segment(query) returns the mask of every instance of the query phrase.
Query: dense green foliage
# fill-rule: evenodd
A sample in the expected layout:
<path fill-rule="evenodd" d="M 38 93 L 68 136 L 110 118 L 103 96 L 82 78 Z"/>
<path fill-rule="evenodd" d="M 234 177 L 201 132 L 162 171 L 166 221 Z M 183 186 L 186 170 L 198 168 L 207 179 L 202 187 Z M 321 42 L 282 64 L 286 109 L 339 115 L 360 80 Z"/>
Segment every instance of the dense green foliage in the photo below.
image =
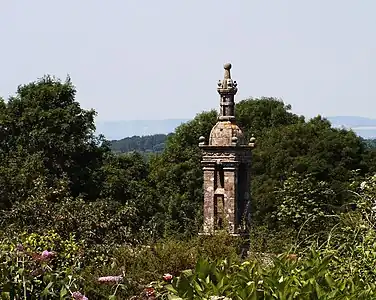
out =
<path fill-rule="evenodd" d="M 12 98 L 0 101 L 0 213 L 1 217 L 0 244 L 0 290 L 4 299 L 85 299 L 74 292 L 82 291 L 91 299 L 124 299 L 140 294 L 139 299 L 153 299 L 152 293 L 191 299 L 207 299 L 211 296 L 227 296 L 236 299 L 287 299 L 298 295 L 302 299 L 347 299 L 374 295 L 374 269 L 367 267 L 375 257 L 374 248 L 375 242 L 373 200 L 375 196 L 376 148 L 350 131 L 331 128 L 330 123 L 319 116 L 310 120 L 292 113 L 290 106 L 275 98 L 246 99 L 236 105 L 237 119 L 247 138 L 255 135 L 257 148 L 253 151 L 252 178 L 252 217 L 250 257 L 246 256 L 240 241 L 224 235 L 212 237 L 196 237 L 202 223 L 202 174 L 198 141 L 201 135 L 208 137 L 217 117 L 216 111 L 202 112 L 167 136 L 135 137 L 112 143 L 94 135 L 94 110 L 83 110 L 75 98 L 76 90 L 68 78 L 65 82 L 46 76 L 34 82 L 20 86 Z M 174 276 L 171 286 L 157 281 L 168 271 Z M 271 266 L 256 260 L 260 253 L 270 253 Z M 273 258 L 276 254 L 292 252 L 300 258 L 292 261 L 284 256 Z M 116 276 L 98 279 L 106 275 Z"/>

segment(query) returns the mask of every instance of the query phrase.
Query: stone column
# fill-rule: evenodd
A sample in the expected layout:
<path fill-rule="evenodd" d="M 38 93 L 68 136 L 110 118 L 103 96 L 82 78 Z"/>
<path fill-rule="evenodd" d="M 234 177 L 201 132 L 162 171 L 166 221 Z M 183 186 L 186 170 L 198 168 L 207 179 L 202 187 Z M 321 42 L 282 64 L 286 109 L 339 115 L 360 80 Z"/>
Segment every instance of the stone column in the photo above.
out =
<path fill-rule="evenodd" d="M 224 172 L 225 186 L 224 185 L 225 193 L 225 206 L 226 222 L 228 222 L 229 229 L 229 233 L 236 233 L 237 222 L 236 221 L 236 215 L 237 209 L 236 205 L 237 185 L 237 179 L 238 181 L 237 174 L 238 168 L 237 164 L 230 164 L 223 167 Z"/>
<path fill-rule="evenodd" d="M 203 216 L 204 218 L 203 233 L 214 233 L 214 194 L 215 186 L 214 188 L 215 164 L 205 164 L 203 167 L 203 175 L 204 183 L 203 181 L 204 195 L 204 207 Z"/>
<path fill-rule="evenodd" d="M 242 212 L 244 220 L 241 220 L 241 222 L 245 221 L 245 228 L 242 229 L 244 230 L 248 230 L 248 226 L 250 226 L 250 221 L 251 223 L 250 216 L 251 211 L 250 208 L 250 204 L 251 206 L 250 199 L 250 187 L 251 189 L 250 183 L 251 179 L 250 172 L 251 165 L 248 159 L 245 163 L 245 170 L 246 168 L 245 177 L 245 184 L 244 203 L 244 211 Z"/>

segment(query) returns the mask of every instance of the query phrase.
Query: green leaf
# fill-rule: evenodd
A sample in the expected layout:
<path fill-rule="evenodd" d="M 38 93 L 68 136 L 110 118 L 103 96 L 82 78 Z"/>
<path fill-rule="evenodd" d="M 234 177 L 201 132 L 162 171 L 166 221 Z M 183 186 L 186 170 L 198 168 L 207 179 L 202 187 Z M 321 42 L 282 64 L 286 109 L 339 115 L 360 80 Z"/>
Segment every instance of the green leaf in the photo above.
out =
<path fill-rule="evenodd" d="M 53 283 L 54 282 L 49 282 L 48 284 L 42 292 L 41 294 L 42 296 L 46 296 L 49 295 L 50 291 L 48 290 L 52 287 Z"/>
<path fill-rule="evenodd" d="M 67 294 L 68 292 L 66 288 L 67 287 L 62 287 L 62 289 L 60 291 L 60 298 L 63 299 L 64 299 L 64 298 Z"/>
<path fill-rule="evenodd" d="M 199 292 L 203 292 L 203 290 L 199 283 L 196 281 L 193 282 L 193 283 L 195 290 Z"/>
<path fill-rule="evenodd" d="M 175 294 L 178 294 L 178 291 L 170 284 L 168 284 L 164 286 L 164 290 L 165 288 L 166 290 Z"/>
<path fill-rule="evenodd" d="M 331 277 L 330 274 L 326 273 L 325 275 L 325 279 L 327 283 L 329 286 L 330 287 L 331 287 L 335 286 L 335 282 L 334 281 Z"/>

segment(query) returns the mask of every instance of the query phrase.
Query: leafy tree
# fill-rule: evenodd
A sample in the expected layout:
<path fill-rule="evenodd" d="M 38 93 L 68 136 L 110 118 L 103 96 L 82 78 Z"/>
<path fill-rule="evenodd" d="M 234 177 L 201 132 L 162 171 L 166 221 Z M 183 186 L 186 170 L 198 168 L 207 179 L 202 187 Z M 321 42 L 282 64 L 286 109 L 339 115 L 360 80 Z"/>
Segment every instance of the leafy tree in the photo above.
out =
<path fill-rule="evenodd" d="M 104 154 L 111 150 L 101 137 L 97 138 L 94 134 L 95 128 L 94 122 L 95 110 L 83 110 L 75 99 L 76 90 L 69 78 L 64 82 L 49 76 L 45 76 L 37 81 L 24 85 L 19 86 L 16 95 L 10 98 L 8 102 L 0 101 L 0 120 L 1 128 L 2 160 L 0 170 L 3 185 L 13 185 L 13 189 L 5 188 L 0 192 L 1 202 L 7 205 L 18 198 L 24 198 L 34 179 L 43 174 L 51 184 L 65 174 L 68 176 L 71 191 L 73 195 L 82 194 L 93 200 L 99 194 L 98 183 L 101 175 L 97 172 L 103 163 Z"/>
<path fill-rule="evenodd" d="M 273 191 L 282 181 L 295 172 L 299 174 L 312 174 L 316 180 L 330 183 L 336 193 L 340 193 L 347 188 L 347 181 L 352 178 L 352 171 L 363 168 L 362 159 L 364 147 L 360 139 L 353 132 L 331 128 L 330 122 L 319 116 L 305 123 L 298 123 L 278 128 L 272 128 L 266 131 L 258 142 L 258 148 L 254 151 L 253 174 L 253 200 L 255 216 L 261 222 L 265 222 L 265 214 L 275 210 L 275 199 Z"/>
<path fill-rule="evenodd" d="M 155 216 L 159 206 L 154 200 L 155 192 L 148 180 L 148 165 L 143 156 L 137 153 L 126 155 L 116 155 L 111 152 L 107 141 L 94 135 L 95 128 L 94 123 L 95 112 L 91 110 L 83 110 L 75 99 L 76 91 L 69 78 L 64 82 L 46 75 L 37 81 L 19 87 L 15 96 L 11 97 L 8 102 L 0 100 L 0 142 L 2 146 L 0 152 L 0 205 L 8 210 L 2 212 L 8 226 L 13 225 L 21 230 L 35 230 L 49 226 L 61 231 L 77 232 L 86 239 L 103 242 L 106 231 L 118 229 L 117 237 L 122 241 L 142 236 L 143 230 L 155 233 L 151 228 L 155 227 Z M 64 181 L 64 196 L 57 193 Z M 39 180 L 43 182 L 43 188 L 34 189 Z"/>

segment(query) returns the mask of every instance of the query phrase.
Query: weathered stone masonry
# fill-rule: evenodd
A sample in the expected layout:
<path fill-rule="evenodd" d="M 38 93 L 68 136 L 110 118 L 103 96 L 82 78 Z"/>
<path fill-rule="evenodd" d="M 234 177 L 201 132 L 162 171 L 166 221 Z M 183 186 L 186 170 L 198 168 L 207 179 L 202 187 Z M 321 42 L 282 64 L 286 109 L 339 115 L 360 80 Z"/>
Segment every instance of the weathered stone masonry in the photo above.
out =
<path fill-rule="evenodd" d="M 230 233 L 236 235 L 243 234 L 247 232 L 249 221 L 249 203 L 251 150 L 255 145 L 255 140 L 253 136 L 248 144 L 244 144 L 244 135 L 240 128 L 236 125 L 234 96 L 237 94 L 237 83 L 231 79 L 231 64 L 224 64 L 225 70 L 224 79 L 219 81 L 217 90 L 220 95 L 220 112 L 218 117 L 218 121 L 214 126 L 211 131 L 208 144 L 205 143 L 205 137 L 200 137 L 199 146 L 202 151 L 202 163 L 204 179 L 203 190 L 204 188 L 204 221 L 202 234 L 211 234 L 218 230 L 227 228 Z"/>

